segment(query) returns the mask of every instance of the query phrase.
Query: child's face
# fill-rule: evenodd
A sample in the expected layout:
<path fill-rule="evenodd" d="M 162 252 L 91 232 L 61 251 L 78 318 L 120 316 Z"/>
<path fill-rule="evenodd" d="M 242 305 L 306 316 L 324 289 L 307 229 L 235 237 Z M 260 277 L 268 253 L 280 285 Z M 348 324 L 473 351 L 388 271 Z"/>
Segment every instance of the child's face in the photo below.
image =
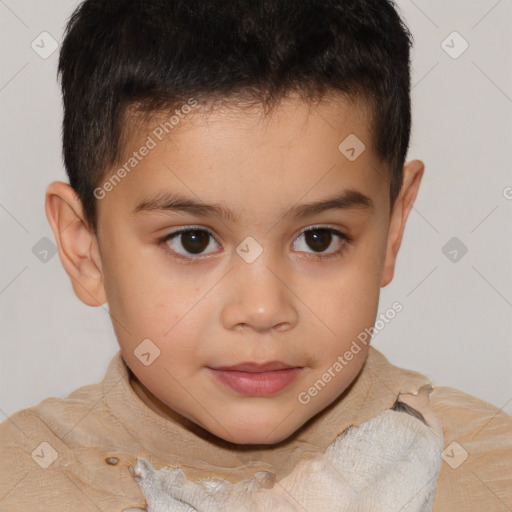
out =
<path fill-rule="evenodd" d="M 311 107 L 290 97 L 269 117 L 231 109 L 205 117 L 200 111 L 188 117 L 160 141 L 153 131 L 162 120 L 156 120 L 131 138 L 128 157 L 152 138 L 157 145 L 98 202 L 98 238 L 104 289 L 123 357 L 143 386 L 137 388 L 141 397 L 154 409 L 155 397 L 169 408 L 220 437 L 235 443 L 273 443 L 283 440 L 338 397 L 354 379 L 366 358 L 368 347 L 360 343 L 361 350 L 337 372 L 332 368 L 361 332 L 375 324 L 380 288 L 390 281 L 405 219 L 401 210 L 390 216 L 389 175 L 373 152 L 365 110 L 342 101 Z M 249 374 L 215 369 L 249 362 L 259 363 L 278 362 L 295 369 Z M 352 162 L 337 148 L 348 135 L 355 134 L 367 148 Z M 135 354 L 142 341 L 159 349 L 160 355 L 146 367 Z M 172 201 L 220 205 L 230 216 L 217 215 L 202 207 L 170 208 Z M 309 209 L 304 216 L 297 214 L 304 206 L 346 196 L 345 207 Z M 316 393 L 307 392 L 330 369 L 331 379 Z M 184 228 L 197 230 L 168 240 L 164 239 Z M 348 241 L 327 230 L 332 228 L 348 237 Z"/>

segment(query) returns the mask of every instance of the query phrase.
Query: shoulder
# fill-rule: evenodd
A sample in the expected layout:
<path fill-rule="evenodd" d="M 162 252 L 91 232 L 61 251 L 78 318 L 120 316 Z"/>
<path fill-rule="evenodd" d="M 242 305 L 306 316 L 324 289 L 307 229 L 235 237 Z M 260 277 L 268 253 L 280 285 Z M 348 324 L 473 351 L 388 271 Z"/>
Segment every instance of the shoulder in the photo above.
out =
<path fill-rule="evenodd" d="M 105 396 L 105 380 L 79 388 L 64 398 L 51 397 L 43 400 L 37 405 L 15 412 L 0 424 L 0 511 L 13 512 L 21 510 L 41 511 L 98 510 L 96 503 L 101 503 L 104 511 L 119 510 L 131 497 L 138 506 L 140 500 L 139 493 L 123 463 L 108 464 L 113 454 L 118 461 L 123 461 L 128 457 L 118 453 L 116 443 L 121 437 L 128 444 L 130 440 L 110 412 Z"/>
<path fill-rule="evenodd" d="M 443 457 L 434 506 L 434 512 L 460 511 L 479 512 L 486 509 L 495 512 L 512 510 L 512 417 L 493 405 L 451 387 L 434 385 L 429 397 L 430 407 L 442 424 L 444 435 L 444 446 Z M 425 376 L 393 365 L 380 353 L 375 349 L 370 351 L 372 371 L 394 392 L 398 389 L 403 393 L 417 394 L 420 385 L 430 382 Z"/>
<path fill-rule="evenodd" d="M 445 446 L 435 505 L 435 511 L 453 510 L 476 511 L 484 510 L 503 511 L 512 509 L 512 417 L 497 407 L 454 388 L 443 386 L 435 386 L 430 396 L 430 401 L 434 411 L 443 424 L 445 440 Z"/>
<path fill-rule="evenodd" d="M 13 414 L 0 424 L 0 482 L 0 507 L 1 511 L 30 510 L 40 510 L 36 507 L 56 507 L 55 510 L 61 510 L 60 506 L 53 502 L 57 497 L 65 503 L 71 483 L 67 480 L 62 469 L 70 464 L 73 453 L 66 444 L 65 433 L 69 420 L 76 416 L 74 399 L 52 397 L 41 401 L 38 405 L 21 410 Z M 31 489 L 30 494 L 25 491 Z"/>
<path fill-rule="evenodd" d="M 79 388 L 65 398 L 50 397 L 43 400 L 37 405 L 17 411 L 0 423 L 0 509 L 6 512 L 22 510 L 68 510 L 74 508 L 81 493 L 75 482 L 72 468 L 77 467 L 79 453 L 71 433 L 74 427 L 91 409 L 93 404 L 97 402 L 98 384 Z"/>
<path fill-rule="evenodd" d="M 0 444 L 3 449 L 13 449 L 22 447 L 29 448 L 33 446 L 34 441 L 40 437 L 49 438 L 56 438 L 62 442 L 66 443 L 68 435 L 77 424 L 80 419 L 93 410 L 94 405 L 101 407 L 102 398 L 101 383 L 97 383 L 78 388 L 65 397 L 49 397 L 43 400 L 36 405 L 17 411 L 6 419 L 0 425 Z"/>

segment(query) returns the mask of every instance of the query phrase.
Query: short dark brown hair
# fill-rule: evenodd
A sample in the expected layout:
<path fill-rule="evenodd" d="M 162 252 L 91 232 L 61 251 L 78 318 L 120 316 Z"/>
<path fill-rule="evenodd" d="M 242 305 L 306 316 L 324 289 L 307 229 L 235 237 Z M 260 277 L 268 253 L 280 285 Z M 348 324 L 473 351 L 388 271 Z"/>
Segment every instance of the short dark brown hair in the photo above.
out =
<path fill-rule="evenodd" d="M 128 108 L 143 113 L 171 111 L 193 97 L 204 104 L 221 99 L 249 98 L 267 107 L 276 104 L 291 91 L 299 92 L 306 101 L 320 98 L 326 93 L 338 92 L 347 97 L 363 97 L 372 111 L 372 143 L 378 157 L 389 165 L 390 198 L 392 205 L 401 188 L 403 167 L 409 143 L 411 123 L 410 92 L 410 49 L 413 39 L 390 0 L 84 0 L 73 13 L 67 25 L 58 65 L 64 104 L 63 135 L 63 157 L 70 183 L 83 203 L 86 220 L 96 230 L 96 200 L 94 191 L 110 167 L 120 162 Z"/>

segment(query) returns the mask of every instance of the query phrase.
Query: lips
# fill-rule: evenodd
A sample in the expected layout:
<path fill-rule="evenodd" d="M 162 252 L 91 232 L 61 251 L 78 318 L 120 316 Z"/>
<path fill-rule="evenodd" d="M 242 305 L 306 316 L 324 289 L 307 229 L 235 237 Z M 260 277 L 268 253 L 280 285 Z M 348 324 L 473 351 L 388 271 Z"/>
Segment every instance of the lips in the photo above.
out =
<path fill-rule="evenodd" d="M 251 396 L 268 396 L 273 395 L 285 389 L 299 376 L 304 367 L 294 367 L 278 361 L 271 362 L 263 363 L 246 362 L 230 366 L 223 366 L 209 369 L 216 381 L 240 394 Z"/>
<path fill-rule="evenodd" d="M 225 371 L 239 371 L 243 372 L 256 373 L 272 371 L 294 368 L 294 366 L 288 365 L 284 363 L 277 361 L 271 361 L 266 363 L 246 362 L 235 365 L 229 366 L 222 366 L 213 368 L 213 369 Z"/>

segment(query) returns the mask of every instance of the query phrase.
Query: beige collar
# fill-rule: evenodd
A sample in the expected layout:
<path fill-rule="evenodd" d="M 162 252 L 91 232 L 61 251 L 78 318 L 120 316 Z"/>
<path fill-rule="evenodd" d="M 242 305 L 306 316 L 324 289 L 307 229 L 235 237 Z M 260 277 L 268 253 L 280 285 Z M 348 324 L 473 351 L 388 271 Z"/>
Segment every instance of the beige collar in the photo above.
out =
<path fill-rule="evenodd" d="M 390 364 L 382 354 L 372 347 L 359 375 L 351 385 L 335 402 L 311 419 L 290 437 L 278 444 L 243 447 L 226 442 L 197 426 L 164 418 L 150 408 L 139 398 L 130 385 L 131 371 L 125 363 L 119 350 L 110 364 L 102 384 L 104 397 L 110 410 L 146 451 L 134 456 L 164 460 L 163 464 L 181 466 L 189 478 L 193 479 L 217 476 L 233 482 L 250 477 L 258 470 L 267 470 L 273 472 L 279 480 L 289 474 L 301 457 L 309 453 L 323 453 L 338 435 L 352 425 L 356 426 L 369 420 L 385 410 L 391 408 L 400 393 L 416 393 L 423 385 L 431 383 L 426 377 L 418 373 L 398 368 Z"/>

